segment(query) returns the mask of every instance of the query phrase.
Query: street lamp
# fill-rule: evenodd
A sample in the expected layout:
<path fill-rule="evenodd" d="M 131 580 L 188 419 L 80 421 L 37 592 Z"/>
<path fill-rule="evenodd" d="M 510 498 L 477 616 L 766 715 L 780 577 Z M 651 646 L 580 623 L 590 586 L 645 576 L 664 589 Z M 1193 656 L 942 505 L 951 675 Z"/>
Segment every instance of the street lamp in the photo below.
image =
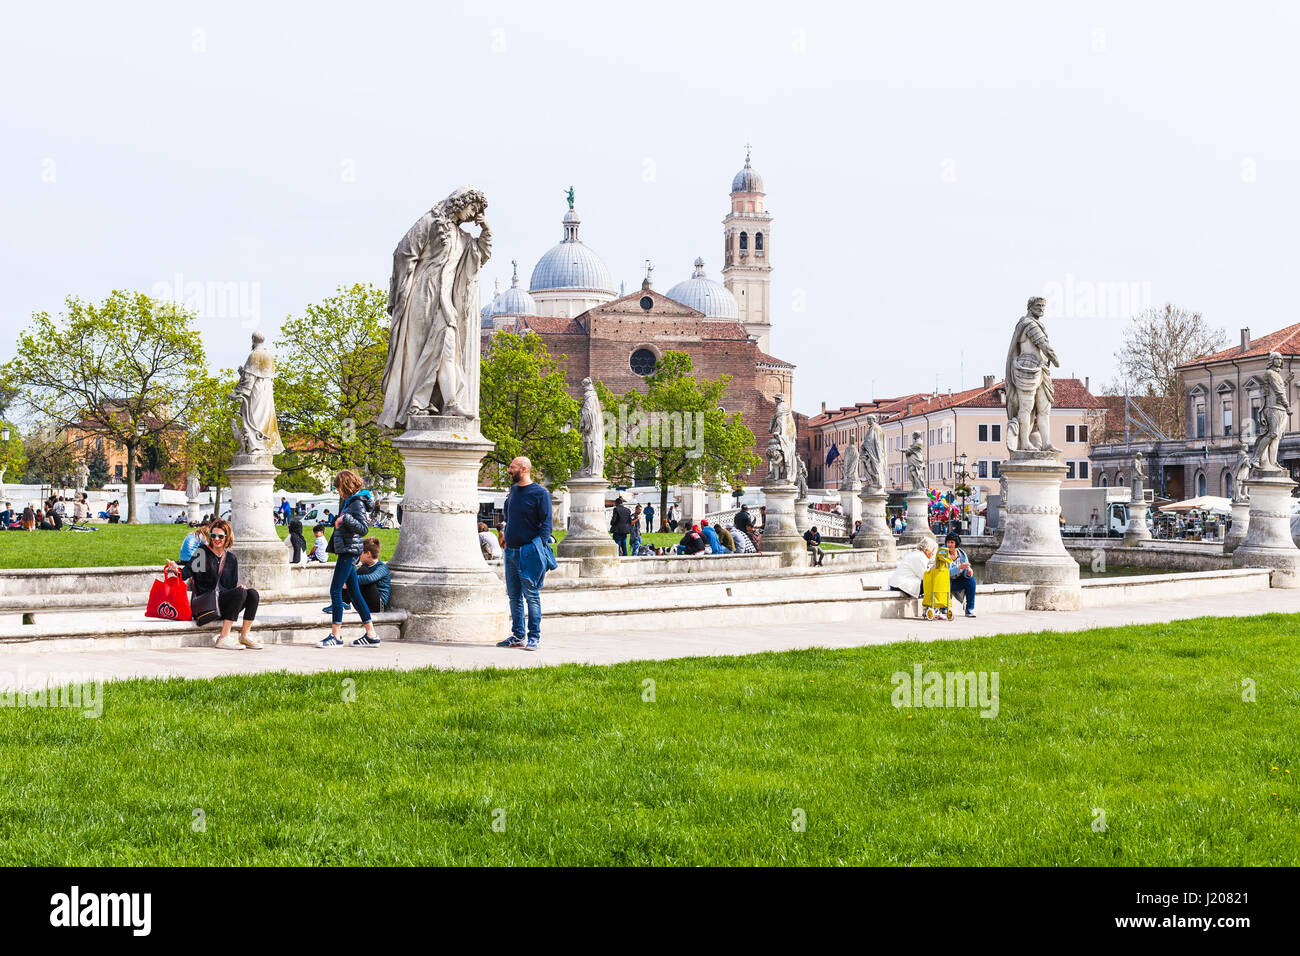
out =
<path fill-rule="evenodd" d="M 10 439 L 10 429 L 6 426 L 0 429 L 0 440 L 7 443 Z"/>

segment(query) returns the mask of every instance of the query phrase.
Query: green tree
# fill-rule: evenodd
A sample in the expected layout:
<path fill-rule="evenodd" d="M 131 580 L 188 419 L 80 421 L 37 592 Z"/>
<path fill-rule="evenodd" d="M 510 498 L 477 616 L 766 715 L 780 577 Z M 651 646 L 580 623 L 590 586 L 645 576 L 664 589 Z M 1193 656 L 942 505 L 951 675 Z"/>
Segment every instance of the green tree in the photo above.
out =
<path fill-rule="evenodd" d="M 22 440 L 23 452 L 26 462 L 24 483 L 64 487 L 71 484 L 76 463 L 76 456 L 73 447 L 67 440 L 65 435 L 47 423 L 40 428 L 30 431 Z"/>
<path fill-rule="evenodd" d="M 617 483 L 630 483 L 636 475 L 654 476 L 660 489 L 659 515 L 666 515 L 669 486 L 700 484 L 720 493 L 741 486 L 743 476 L 759 466 L 761 458 L 754 452 L 755 438 L 738 413 L 728 415 L 720 408 L 730 375 L 714 380 L 695 378 L 689 353 L 667 350 L 646 380 L 646 392 L 632 390 L 618 397 L 599 382 L 596 387 L 606 414 L 617 414 L 620 425 L 615 434 L 606 436 L 606 476 Z"/>
<path fill-rule="evenodd" d="M 484 436 L 495 443 L 495 448 L 484 458 L 479 480 L 498 488 L 509 484 L 506 468 L 512 459 L 523 454 L 532 460 L 535 474 L 550 487 L 563 485 L 581 464 L 581 437 L 577 428 L 580 406 L 567 392 L 563 365 L 551 355 L 540 336 L 531 331 L 522 336 L 508 332 L 495 332 L 481 366 L 480 385 L 481 428 Z"/>
<path fill-rule="evenodd" d="M 110 471 L 107 457 L 102 449 L 92 445 L 85 455 L 85 462 L 89 471 L 87 482 L 87 488 L 96 490 L 102 489 L 109 479 Z"/>
<path fill-rule="evenodd" d="M 368 284 L 354 284 L 317 304 L 309 305 L 302 316 L 286 318 L 276 345 L 277 378 L 275 382 L 275 400 L 286 450 L 275 462 L 285 475 L 284 486 L 301 485 L 320 486 L 320 476 L 350 467 L 372 482 L 386 475 L 399 482 L 403 474 L 402 458 L 391 443 L 392 433 L 376 423 L 383 404 L 382 380 L 387 354 L 389 322 L 386 292 Z"/>
<path fill-rule="evenodd" d="M 229 397 L 239 379 L 233 370 L 225 369 L 215 375 L 205 374 L 196 386 L 200 399 L 190 420 L 185 439 L 185 456 L 188 462 L 187 469 L 193 468 L 198 475 L 200 482 L 215 489 L 213 515 L 219 515 L 222 486 L 226 471 L 233 463 L 233 456 L 241 450 L 232 426 L 235 416 L 234 404 Z"/>
<path fill-rule="evenodd" d="M 23 437 L 19 428 L 13 423 L 0 418 L 0 484 L 4 483 L 6 473 L 12 482 L 25 476 L 27 465 Z M 3 438 L 4 432 L 8 432 L 8 438 Z"/>
<path fill-rule="evenodd" d="M 82 433 L 122 444 L 127 450 L 128 523 L 138 523 L 135 495 L 135 466 L 141 446 L 151 439 L 174 437 L 194 413 L 201 395 L 196 385 L 206 374 L 206 358 L 201 339 L 193 324 L 193 314 L 172 303 L 159 302 L 141 293 L 114 291 L 100 305 L 70 296 L 65 303 L 65 314 L 56 321 L 47 313 L 34 314 L 32 324 L 19 337 L 16 357 L 6 366 L 5 375 L 17 389 L 15 404 L 60 432 L 73 427 Z"/>

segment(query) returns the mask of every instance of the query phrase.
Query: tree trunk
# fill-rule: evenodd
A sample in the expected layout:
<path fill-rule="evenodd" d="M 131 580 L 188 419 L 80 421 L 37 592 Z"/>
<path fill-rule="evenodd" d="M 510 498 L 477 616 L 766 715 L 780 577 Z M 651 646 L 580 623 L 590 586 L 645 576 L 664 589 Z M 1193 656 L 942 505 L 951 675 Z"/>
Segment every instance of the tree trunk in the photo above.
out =
<path fill-rule="evenodd" d="M 657 516 L 660 522 L 660 527 L 666 526 L 668 512 L 667 508 L 668 490 L 668 485 L 665 483 L 660 486 L 660 508 Z"/>
<path fill-rule="evenodd" d="M 127 465 L 126 469 L 127 485 L 127 499 L 128 513 L 127 524 L 139 524 L 140 522 L 137 514 L 135 488 L 136 484 L 135 467 L 137 443 L 127 443 Z"/>

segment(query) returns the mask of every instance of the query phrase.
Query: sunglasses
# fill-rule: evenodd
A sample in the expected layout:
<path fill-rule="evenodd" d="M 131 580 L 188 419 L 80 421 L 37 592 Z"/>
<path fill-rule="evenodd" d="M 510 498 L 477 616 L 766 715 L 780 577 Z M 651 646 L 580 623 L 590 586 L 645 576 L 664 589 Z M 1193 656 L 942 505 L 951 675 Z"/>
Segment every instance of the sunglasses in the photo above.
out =
<path fill-rule="evenodd" d="M 224 540 L 227 536 L 223 533 L 215 533 L 210 535 L 211 538 L 215 540 Z"/>

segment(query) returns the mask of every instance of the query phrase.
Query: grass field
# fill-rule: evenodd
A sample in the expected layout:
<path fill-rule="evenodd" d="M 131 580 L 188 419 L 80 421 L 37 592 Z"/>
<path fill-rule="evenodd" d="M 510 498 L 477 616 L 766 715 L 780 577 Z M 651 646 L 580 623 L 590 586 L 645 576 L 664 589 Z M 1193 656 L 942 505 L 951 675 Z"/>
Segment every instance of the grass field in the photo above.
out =
<path fill-rule="evenodd" d="M 1046 633 L 856 649 L 515 671 L 269 675 L 201 681 L 140 681 L 107 685 L 103 717 L 90 720 L 71 710 L 0 708 L 0 864 L 818 864 L 1251 865 L 1300 863 L 1300 644 L 1296 618 L 1277 615 L 1063 634 Z M 998 715 L 988 719 L 972 708 L 895 709 L 891 674 L 925 670 L 999 672 Z M 1244 678 L 1256 682 L 1258 702 L 1243 702 Z"/>

